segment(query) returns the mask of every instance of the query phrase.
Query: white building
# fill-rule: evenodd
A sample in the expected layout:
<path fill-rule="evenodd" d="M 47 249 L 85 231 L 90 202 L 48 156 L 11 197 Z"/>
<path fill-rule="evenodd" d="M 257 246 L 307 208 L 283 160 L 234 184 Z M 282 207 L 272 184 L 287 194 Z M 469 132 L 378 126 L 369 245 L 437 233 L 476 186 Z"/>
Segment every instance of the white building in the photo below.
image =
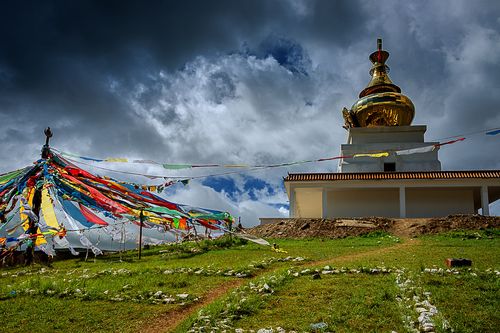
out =
<path fill-rule="evenodd" d="M 489 204 L 500 198 L 500 170 L 442 171 L 438 156 L 439 142 L 425 142 L 424 137 L 426 126 L 411 126 L 415 111 L 413 104 L 409 98 L 401 94 L 400 88 L 392 83 L 388 76 L 388 68 L 385 63 L 390 54 L 382 49 L 382 42 L 378 39 L 378 50 L 369 55 L 373 65 L 371 72 L 372 78 L 369 84 L 359 95 L 360 99 L 348 110 L 344 108 L 343 113 L 348 134 L 347 143 L 341 145 L 341 156 L 345 156 L 339 164 L 339 173 L 311 173 L 289 174 L 284 180 L 290 203 L 290 217 L 319 218 L 378 216 L 387 217 L 437 217 L 452 214 L 476 214 L 481 207 L 483 215 L 489 215 Z"/>

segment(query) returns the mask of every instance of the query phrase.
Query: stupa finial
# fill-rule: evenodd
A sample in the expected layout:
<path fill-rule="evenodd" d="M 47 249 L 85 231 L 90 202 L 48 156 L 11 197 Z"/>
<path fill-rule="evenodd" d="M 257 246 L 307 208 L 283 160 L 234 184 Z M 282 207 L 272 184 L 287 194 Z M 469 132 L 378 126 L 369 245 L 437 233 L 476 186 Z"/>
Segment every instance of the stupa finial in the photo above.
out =
<path fill-rule="evenodd" d="M 372 63 L 372 67 L 370 71 L 371 79 L 367 87 L 360 92 L 359 99 L 350 110 L 345 109 L 342 111 L 345 121 L 345 128 L 356 127 L 389 126 L 403 126 L 410 125 L 414 115 L 414 108 L 413 104 L 409 98 L 401 94 L 401 90 L 397 85 L 393 84 L 388 74 L 390 69 L 385 63 L 389 57 L 389 53 L 383 49 L 381 38 L 377 38 L 377 50 L 370 54 L 369 58 Z"/>

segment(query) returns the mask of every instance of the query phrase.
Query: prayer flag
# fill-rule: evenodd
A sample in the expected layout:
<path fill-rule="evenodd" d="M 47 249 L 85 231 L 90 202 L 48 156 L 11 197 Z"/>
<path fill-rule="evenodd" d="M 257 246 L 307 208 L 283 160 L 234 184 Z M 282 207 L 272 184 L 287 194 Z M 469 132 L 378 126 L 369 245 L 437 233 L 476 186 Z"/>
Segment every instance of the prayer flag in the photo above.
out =
<path fill-rule="evenodd" d="M 186 164 L 162 164 L 163 168 L 171 170 L 183 169 L 192 168 L 192 165 Z"/>
<path fill-rule="evenodd" d="M 463 138 L 460 138 L 453 140 L 442 143 L 440 143 L 434 146 L 438 147 L 436 146 L 441 146 L 455 143 L 461 141 L 465 140 L 465 137 L 461 137 Z"/>
<path fill-rule="evenodd" d="M 435 148 L 434 144 L 429 146 L 414 148 L 405 150 L 401 150 L 394 152 L 398 155 L 409 155 L 417 153 L 423 153 L 432 152 Z"/>
<path fill-rule="evenodd" d="M 500 134 L 500 129 L 496 130 L 494 130 L 492 131 L 486 132 L 486 135 L 491 135 L 491 136 L 495 135 Z"/>
<path fill-rule="evenodd" d="M 125 158 L 109 158 L 105 159 L 105 162 L 114 162 L 125 163 L 129 161 Z"/>
<path fill-rule="evenodd" d="M 80 209 L 83 215 L 87 221 L 96 224 L 103 225 L 107 226 L 109 224 L 103 220 L 91 211 L 91 210 L 80 204 L 79 205 Z"/>
<path fill-rule="evenodd" d="M 59 229 L 59 223 L 58 223 L 52 202 L 52 200 L 46 188 L 45 187 L 42 191 L 42 195 L 41 208 L 44 220 L 47 225 L 48 226 L 57 230 Z"/>
<path fill-rule="evenodd" d="M 380 153 L 371 153 L 373 154 L 368 153 L 356 154 L 354 155 L 355 159 L 357 157 L 370 157 L 377 158 L 390 156 L 388 152 L 382 152 Z"/>

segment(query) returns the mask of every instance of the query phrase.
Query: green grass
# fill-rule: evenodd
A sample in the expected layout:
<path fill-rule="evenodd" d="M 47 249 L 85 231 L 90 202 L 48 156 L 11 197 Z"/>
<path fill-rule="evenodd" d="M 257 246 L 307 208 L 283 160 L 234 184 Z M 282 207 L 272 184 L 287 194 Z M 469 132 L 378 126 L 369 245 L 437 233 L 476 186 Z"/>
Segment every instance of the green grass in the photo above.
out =
<path fill-rule="evenodd" d="M 352 276 L 343 275 L 325 276 L 320 279 L 314 280 L 309 276 L 302 276 L 283 285 L 258 313 L 250 317 L 245 318 L 236 323 L 236 327 L 247 329 L 258 327 L 281 327 L 287 330 L 311 331 L 311 324 L 323 322 L 328 325 L 328 331 L 341 332 L 359 331 L 364 332 L 389 332 L 393 330 L 399 331 L 403 329 L 395 299 L 397 292 L 393 276 L 373 276 L 361 274 Z"/>
<path fill-rule="evenodd" d="M 354 265 L 365 265 L 374 266 L 381 265 L 403 267 L 414 269 L 422 269 L 426 267 L 445 267 L 445 260 L 448 258 L 467 258 L 473 260 L 473 267 L 479 269 L 500 269 L 500 237 L 475 239 L 475 238 L 463 238 L 454 237 L 454 234 L 447 234 L 443 235 L 422 237 L 411 240 L 407 240 L 407 242 L 419 243 L 409 251 L 403 250 L 395 253 L 391 252 L 385 254 L 369 255 L 358 260 L 349 261 Z"/>
<path fill-rule="evenodd" d="M 475 232 L 468 231 L 402 241 L 389 235 L 381 233 L 337 240 L 319 239 L 293 240 L 284 239 L 272 240 L 289 253 L 277 253 L 266 247 L 240 241 L 221 240 L 156 247 L 144 251 L 142 260 L 138 260 L 136 252 L 109 255 L 85 261 L 80 258 L 55 261 L 50 268 L 42 265 L 0 269 L 0 309 L 5 329 L 11 332 L 40 331 L 88 332 L 134 332 L 150 324 L 153 319 L 170 311 L 181 312 L 187 306 L 201 302 L 208 293 L 231 281 L 243 279 L 243 286 L 192 314 L 175 331 L 185 332 L 192 328 L 202 331 L 208 326 L 253 329 L 281 326 L 287 330 L 314 331 L 310 324 L 326 323 L 324 331 L 347 332 L 404 332 L 415 326 L 416 317 L 413 298 L 427 299 L 439 312 L 434 321 L 438 332 L 446 332 L 441 326 L 446 323 L 457 332 L 495 332 L 500 323 L 497 309 L 500 304 L 500 278 L 494 271 L 500 269 L 500 236 L 494 229 Z M 473 267 L 447 272 L 443 261 L 450 257 L 461 257 L 473 259 Z M 337 272 L 313 280 L 314 269 L 323 271 L 326 264 Z M 397 283 L 398 279 L 411 280 L 410 288 L 403 290 Z M 371 270 L 383 266 L 391 272 L 376 275 Z M 302 261 L 290 260 L 298 257 L 307 258 Z"/>
<path fill-rule="evenodd" d="M 6 300 L 0 301 L 0 311 L 2 315 L 2 324 L 4 332 L 136 332 L 152 317 L 166 310 L 163 305 L 149 305 L 129 303 L 124 306 L 120 306 L 115 303 L 100 301 L 84 302 L 74 299 L 62 299 L 39 296 L 31 297 L 24 296 Z"/>
<path fill-rule="evenodd" d="M 432 293 L 432 298 L 434 303 L 443 314 L 453 325 L 455 332 L 498 332 L 500 320 L 500 314 L 498 310 L 500 295 L 500 281 L 498 277 L 492 274 L 480 274 L 476 276 L 468 274 L 454 275 L 441 275 L 423 274 L 421 283 L 424 288 Z"/>

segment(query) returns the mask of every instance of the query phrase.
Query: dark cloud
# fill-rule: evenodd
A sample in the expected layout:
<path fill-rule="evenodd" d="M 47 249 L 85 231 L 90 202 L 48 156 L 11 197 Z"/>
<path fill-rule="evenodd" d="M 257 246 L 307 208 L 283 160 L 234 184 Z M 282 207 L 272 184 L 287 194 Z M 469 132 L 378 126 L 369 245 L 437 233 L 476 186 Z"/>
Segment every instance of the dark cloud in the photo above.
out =
<path fill-rule="evenodd" d="M 327 39 L 334 43 L 360 29 L 348 17 L 358 10 L 356 4 L 332 4 L 328 1 L 301 2 L 297 1 L 229 1 L 212 2 L 204 1 L 82 1 L 33 1 L 11 2 L 3 7 L 0 22 L 1 39 L 0 58 L 0 112 L 7 116 L 12 115 L 38 132 L 45 126 L 51 124 L 61 136 L 69 133 L 89 136 L 94 150 L 113 149 L 111 143 L 126 142 L 128 148 L 138 150 L 147 143 L 142 136 L 129 140 L 134 133 L 155 133 L 130 112 L 119 96 L 111 93 L 111 82 L 118 82 L 122 88 L 146 81 L 150 74 L 159 70 L 177 70 L 198 55 L 212 57 L 239 49 L 246 43 L 256 49 L 270 34 L 287 35 L 292 32 L 302 38 Z M 302 57 L 301 44 L 295 44 L 282 55 L 291 59 L 279 58 L 283 45 L 268 43 L 271 54 L 292 66 L 302 66 L 307 59 L 289 57 Z M 235 94 L 230 79 L 223 73 L 213 75 L 213 83 L 220 89 L 213 91 L 213 99 L 220 102 L 226 97 Z M 3 124 L 10 127 L 16 126 L 16 122 Z M 336 39 L 329 36 L 331 32 L 337 33 Z M 150 135 L 147 140 L 157 141 Z M 168 110 L 164 117 L 170 117 Z M 168 149 L 163 144 L 160 149 Z"/>
<path fill-rule="evenodd" d="M 390 54 L 391 78 L 416 105 L 415 124 L 428 124 L 428 139 L 434 139 L 499 126 L 500 84 L 500 5 L 497 1 L 427 1 L 411 3 L 396 1 L 345 1 L 313 0 L 189 1 L 16 1 L 3 4 L 0 16 L 0 136 L 1 172 L 27 164 L 36 157 L 43 142 L 43 128 L 49 124 L 55 130 L 54 145 L 83 154 L 100 157 L 117 156 L 137 157 L 172 162 L 195 162 L 274 163 L 336 155 L 345 138 L 340 111 L 342 107 L 352 105 L 369 80 L 368 54 L 375 49 L 375 38 L 382 37 Z M 463 144 L 441 149 L 440 155 L 447 169 L 500 168 L 497 139 L 477 136 Z M 288 169 L 256 175 L 267 186 L 261 189 L 255 181 L 250 189 L 244 180 L 234 182 L 232 193 L 240 195 L 251 192 L 252 198 L 228 198 L 241 201 L 236 207 L 251 217 L 253 209 L 266 209 L 249 203 L 255 199 L 275 204 L 284 199 L 281 177 Z M 197 200 L 210 193 L 199 183 L 190 188 L 196 198 L 179 190 L 177 198 Z M 335 171 L 335 165 L 306 165 L 302 170 Z"/>
<path fill-rule="evenodd" d="M 301 45 L 286 38 L 271 35 L 262 42 L 257 49 L 257 53 L 256 55 L 262 58 L 271 57 L 275 59 L 279 64 L 294 73 L 298 73 L 306 75 L 311 68 L 311 60 Z"/>

